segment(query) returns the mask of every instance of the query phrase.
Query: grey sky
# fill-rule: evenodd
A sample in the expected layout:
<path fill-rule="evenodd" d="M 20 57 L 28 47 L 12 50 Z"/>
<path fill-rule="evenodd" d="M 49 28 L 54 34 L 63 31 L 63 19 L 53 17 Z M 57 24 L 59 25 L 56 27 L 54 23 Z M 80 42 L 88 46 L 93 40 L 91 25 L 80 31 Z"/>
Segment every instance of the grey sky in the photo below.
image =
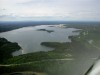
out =
<path fill-rule="evenodd" d="M 3 21 L 10 20 L 8 21 L 16 20 L 14 21 L 21 20 L 33 20 L 31 21 L 38 20 L 56 20 L 73 21 L 100 21 L 100 0 L 0 0 L 0 20 Z"/>

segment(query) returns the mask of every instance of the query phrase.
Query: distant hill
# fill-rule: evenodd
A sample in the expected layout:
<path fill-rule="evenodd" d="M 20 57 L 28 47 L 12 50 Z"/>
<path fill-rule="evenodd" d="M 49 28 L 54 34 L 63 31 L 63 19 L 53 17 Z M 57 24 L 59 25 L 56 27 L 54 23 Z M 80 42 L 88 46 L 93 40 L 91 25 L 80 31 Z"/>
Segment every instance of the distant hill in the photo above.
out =
<path fill-rule="evenodd" d="M 65 21 L 20 21 L 16 22 L 0 22 L 0 32 L 4 32 L 16 29 L 24 27 L 32 26 L 41 25 L 55 25 L 60 24 L 73 25 L 96 25 L 94 24 L 99 25 L 100 25 L 100 22 L 79 22 Z"/>

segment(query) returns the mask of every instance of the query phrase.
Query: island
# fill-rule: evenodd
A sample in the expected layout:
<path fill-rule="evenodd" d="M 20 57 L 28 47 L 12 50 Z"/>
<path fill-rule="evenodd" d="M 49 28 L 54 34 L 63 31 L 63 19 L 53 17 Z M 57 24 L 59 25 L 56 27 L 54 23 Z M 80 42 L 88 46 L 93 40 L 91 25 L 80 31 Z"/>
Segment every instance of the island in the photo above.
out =
<path fill-rule="evenodd" d="M 54 30 L 50 30 L 44 29 L 39 29 L 36 31 L 45 31 L 49 33 L 54 32 Z"/>

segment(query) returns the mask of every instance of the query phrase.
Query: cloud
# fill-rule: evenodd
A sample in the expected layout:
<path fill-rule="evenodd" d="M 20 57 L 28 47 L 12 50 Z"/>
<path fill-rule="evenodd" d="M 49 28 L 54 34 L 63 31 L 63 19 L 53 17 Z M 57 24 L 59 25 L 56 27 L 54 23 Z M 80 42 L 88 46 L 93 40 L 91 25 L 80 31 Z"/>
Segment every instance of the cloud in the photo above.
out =
<path fill-rule="evenodd" d="M 0 15 L 2 15 L 2 19 L 4 16 L 6 21 L 6 16 L 8 20 L 8 16 L 11 17 L 13 17 L 13 20 L 15 17 L 15 20 L 21 18 L 20 20 L 25 18 L 30 19 L 41 18 L 39 19 L 45 18 L 49 20 L 50 19 L 54 19 L 52 20 L 56 19 L 56 20 L 60 18 L 65 20 L 65 18 L 67 18 L 66 20 L 85 20 L 87 19 L 92 20 L 96 19 L 94 20 L 100 20 L 100 12 L 99 7 L 100 7 L 99 3 L 100 1 L 98 0 L 9 0 L 11 1 L 7 0 L 0 0 Z"/>

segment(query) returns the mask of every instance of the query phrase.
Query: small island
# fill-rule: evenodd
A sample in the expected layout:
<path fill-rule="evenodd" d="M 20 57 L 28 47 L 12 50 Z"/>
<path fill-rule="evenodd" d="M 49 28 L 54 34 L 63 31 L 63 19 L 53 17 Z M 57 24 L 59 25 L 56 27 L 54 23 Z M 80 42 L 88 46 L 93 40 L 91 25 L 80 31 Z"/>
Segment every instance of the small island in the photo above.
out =
<path fill-rule="evenodd" d="M 39 31 L 45 31 L 49 33 L 54 32 L 53 30 L 41 29 L 36 30 Z"/>

